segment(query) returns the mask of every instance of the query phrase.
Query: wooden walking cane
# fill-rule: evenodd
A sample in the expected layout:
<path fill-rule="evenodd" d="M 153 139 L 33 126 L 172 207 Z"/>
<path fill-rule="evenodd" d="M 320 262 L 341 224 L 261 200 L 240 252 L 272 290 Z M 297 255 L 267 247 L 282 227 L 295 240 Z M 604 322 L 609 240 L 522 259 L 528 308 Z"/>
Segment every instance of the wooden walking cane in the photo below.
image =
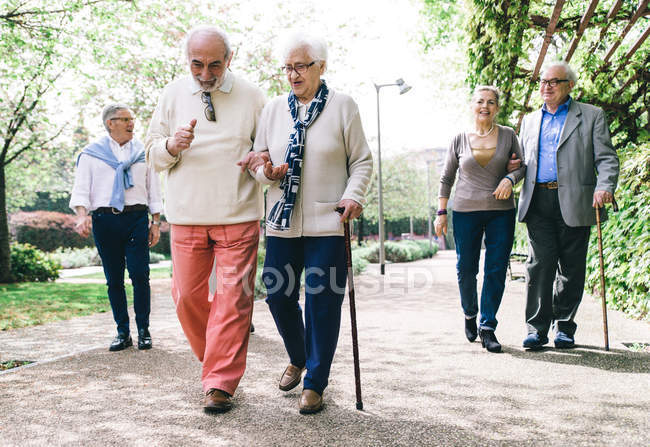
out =
<path fill-rule="evenodd" d="M 361 389 L 360 370 L 358 344 L 356 316 L 355 295 L 353 275 L 351 245 L 350 224 L 347 218 L 344 223 L 344 235 L 346 252 L 347 270 L 347 276 L 350 312 L 352 337 L 353 353 L 355 379 L 356 407 L 359 410 L 363 410 L 363 406 L 361 394 Z M 346 210 L 342 207 L 335 210 L 341 214 Z"/>
<path fill-rule="evenodd" d="M 608 324 L 607 319 L 606 297 L 605 284 L 604 263 L 603 256 L 602 233 L 600 215 L 600 207 L 596 207 L 595 211 L 597 224 L 598 247 L 599 253 L 600 275 L 600 282 L 601 296 L 603 319 L 605 350 L 609 352 Z M 614 212 L 618 211 L 618 206 L 615 199 L 613 197 L 612 203 Z"/>

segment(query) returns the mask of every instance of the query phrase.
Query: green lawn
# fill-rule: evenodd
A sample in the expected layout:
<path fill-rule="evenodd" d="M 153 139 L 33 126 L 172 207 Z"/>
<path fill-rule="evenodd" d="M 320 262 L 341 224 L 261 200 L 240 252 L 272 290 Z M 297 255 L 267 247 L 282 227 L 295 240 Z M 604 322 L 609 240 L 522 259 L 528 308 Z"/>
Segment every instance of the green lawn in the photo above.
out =
<path fill-rule="evenodd" d="M 0 330 L 5 330 L 41 324 L 57 320 L 63 320 L 78 316 L 110 311 L 110 304 L 108 300 L 106 286 L 102 284 L 43 283 L 20 283 L 16 284 L 0 284 Z M 126 287 L 129 304 L 132 304 L 132 287 Z"/>
<path fill-rule="evenodd" d="M 164 267 L 156 267 L 150 269 L 150 279 L 158 279 L 171 278 L 171 266 L 166 266 Z M 74 278 L 93 279 L 105 279 L 104 272 L 98 272 L 96 273 L 88 274 L 86 275 L 74 276 Z M 125 279 L 128 280 L 128 271 L 125 270 Z"/>

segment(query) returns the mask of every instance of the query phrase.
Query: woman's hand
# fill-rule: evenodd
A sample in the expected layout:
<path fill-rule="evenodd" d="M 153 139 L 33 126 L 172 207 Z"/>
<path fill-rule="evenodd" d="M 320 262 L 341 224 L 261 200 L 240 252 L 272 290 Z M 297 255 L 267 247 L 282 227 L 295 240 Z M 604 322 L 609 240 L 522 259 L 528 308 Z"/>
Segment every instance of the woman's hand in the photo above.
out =
<path fill-rule="evenodd" d="M 261 166 L 270 161 L 270 157 L 268 151 L 260 152 L 251 151 L 240 161 L 236 163 L 241 169 L 241 173 L 248 169 L 255 172 L 259 166 Z"/>
<path fill-rule="evenodd" d="M 350 220 L 358 218 L 361 214 L 363 210 L 363 206 L 354 200 L 350 199 L 343 199 L 337 204 L 337 208 L 342 208 L 344 209 L 341 215 L 340 221 L 344 222 L 349 219 Z"/>
<path fill-rule="evenodd" d="M 288 165 L 289 164 L 285 163 L 279 166 L 274 167 L 270 161 L 267 161 L 264 165 L 264 175 L 270 180 L 279 180 L 283 178 L 286 174 L 288 170 Z"/>
<path fill-rule="evenodd" d="M 495 190 L 492 194 L 494 195 L 496 199 L 501 200 L 505 200 L 511 197 L 512 192 L 512 188 L 513 184 L 508 178 L 503 178 Z"/>
<path fill-rule="evenodd" d="M 434 223 L 434 227 L 436 235 L 439 237 L 444 233 L 446 236 L 447 232 L 447 215 L 445 214 L 443 215 L 438 215 L 435 220 Z"/>

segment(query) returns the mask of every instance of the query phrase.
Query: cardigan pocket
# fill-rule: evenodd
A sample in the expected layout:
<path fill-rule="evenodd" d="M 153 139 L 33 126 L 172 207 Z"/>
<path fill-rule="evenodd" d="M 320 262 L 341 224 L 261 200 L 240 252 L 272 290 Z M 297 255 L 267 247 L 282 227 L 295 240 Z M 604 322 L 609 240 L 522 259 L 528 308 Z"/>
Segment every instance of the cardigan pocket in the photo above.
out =
<path fill-rule="evenodd" d="M 343 231 L 343 226 L 340 220 L 340 215 L 335 210 L 337 206 L 338 202 L 314 202 L 313 206 L 312 223 L 312 227 L 318 235 L 327 236 L 325 235 L 341 234 Z"/>

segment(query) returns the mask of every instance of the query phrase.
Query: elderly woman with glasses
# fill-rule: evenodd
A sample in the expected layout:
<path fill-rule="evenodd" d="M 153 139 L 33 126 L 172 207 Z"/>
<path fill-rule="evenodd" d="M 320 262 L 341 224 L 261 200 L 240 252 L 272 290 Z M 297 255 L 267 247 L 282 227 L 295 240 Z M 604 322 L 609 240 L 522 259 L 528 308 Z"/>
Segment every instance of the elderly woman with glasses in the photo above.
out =
<path fill-rule="evenodd" d="M 300 384 L 302 373 L 306 370 L 299 406 L 301 414 L 316 413 L 322 409 L 322 396 L 327 384 L 340 329 L 341 310 L 347 276 L 343 224 L 344 220 L 357 218 L 362 212 L 365 194 L 372 171 L 372 157 L 364 135 L 357 105 L 349 96 L 331 89 L 321 77 L 327 68 L 327 48 L 324 40 L 303 34 L 294 34 L 285 49 L 283 69 L 292 91 L 269 102 L 262 113 L 252 153 L 239 164 L 254 170 L 257 180 L 268 185 L 266 227 L 267 245 L 263 279 L 268 291 L 267 302 L 289 357 L 289 363 L 280 379 L 279 388 L 287 392 Z M 303 270 L 305 274 L 305 303 L 304 322 L 299 296 Z M 344 208 L 340 215 L 336 208 Z"/>
<path fill-rule="evenodd" d="M 515 219 L 515 205 L 511 189 L 524 177 L 525 165 L 508 174 L 507 165 L 512 156 L 522 160 L 521 150 L 513 128 L 495 124 L 499 107 L 499 91 L 493 86 L 477 86 L 473 94 L 470 106 L 473 117 L 473 128 L 455 136 L 450 145 L 440 181 L 438 215 L 434 224 L 437 236 L 447 232 L 447 206 L 451 190 L 458 173 L 454 199 L 453 226 L 457 257 L 457 273 L 462 308 L 465 316 L 465 335 L 471 343 L 477 338 L 477 315 L 479 311 L 477 292 L 477 277 L 481 247 L 484 235 L 485 251 L 484 276 L 480 304 L 479 334 L 483 347 L 490 352 L 501 352 L 501 346 L 495 335 L 497 323 L 496 315 L 504 292 L 506 271 L 514 237 Z"/>

